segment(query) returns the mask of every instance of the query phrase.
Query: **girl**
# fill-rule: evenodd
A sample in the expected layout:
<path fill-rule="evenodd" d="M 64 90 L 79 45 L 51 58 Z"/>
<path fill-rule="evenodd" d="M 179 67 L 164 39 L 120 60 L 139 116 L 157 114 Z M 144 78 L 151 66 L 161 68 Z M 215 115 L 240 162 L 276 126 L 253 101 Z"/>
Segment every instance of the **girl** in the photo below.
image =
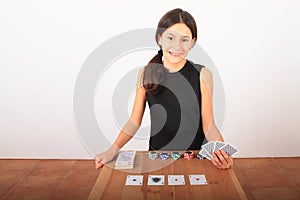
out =
<path fill-rule="evenodd" d="M 197 38 L 197 27 L 194 18 L 187 12 L 180 9 L 175 9 L 166 13 L 159 22 L 156 33 L 156 41 L 160 48 L 157 54 L 152 59 L 145 68 L 141 70 L 138 77 L 135 101 L 129 121 L 123 128 L 114 143 L 108 150 L 103 153 L 96 155 L 95 159 L 96 169 L 100 168 L 106 163 L 111 161 L 122 147 L 131 139 L 138 129 L 142 121 L 146 102 L 148 103 L 150 109 L 151 123 L 151 134 L 149 142 L 149 150 L 184 150 L 188 149 L 195 150 L 199 150 L 205 138 L 209 141 L 214 140 L 224 141 L 218 129 L 215 124 L 213 116 L 213 79 L 211 71 L 203 66 L 195 64 L 185 58 L 196 42 Z M 233 159 L 223 151 L 216 150 L 213 154 L 212 164 L 221 169 L 228 169 L 233 163 Z"/>

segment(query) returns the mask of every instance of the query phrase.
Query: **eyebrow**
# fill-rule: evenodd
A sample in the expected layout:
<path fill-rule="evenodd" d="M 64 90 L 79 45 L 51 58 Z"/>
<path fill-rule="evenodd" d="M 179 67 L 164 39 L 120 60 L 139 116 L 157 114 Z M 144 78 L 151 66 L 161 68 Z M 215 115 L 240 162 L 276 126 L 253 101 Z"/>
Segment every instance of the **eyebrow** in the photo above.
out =
<path fill-rule="evenodd" d="M 176 38 L 176 35 L 172 33 L 166 33 L 169 35 L 175 36 Z M 189 36 L 183 35 L 183 36 L 180 37 L 184 38 L 189 38 Z M 180 34 L 179 33 L 179 35 L 180 35 Z"/>

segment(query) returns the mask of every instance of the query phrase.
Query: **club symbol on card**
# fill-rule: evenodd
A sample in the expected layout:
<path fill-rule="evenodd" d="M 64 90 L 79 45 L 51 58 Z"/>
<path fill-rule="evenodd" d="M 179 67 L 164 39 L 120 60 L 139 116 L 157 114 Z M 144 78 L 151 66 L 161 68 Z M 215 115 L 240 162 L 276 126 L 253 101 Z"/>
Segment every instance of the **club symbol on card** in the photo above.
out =
<path fill-rule="evenodd" d="M 128 175 L 126 181 L 125 185 L 131 185 L 135 186 L 133 185 L 139 186 L 137 185 L 142 185 L 143 181 L 143 177 L 142 175 L 138 175 L 132 176 L 134 175 Z"/>

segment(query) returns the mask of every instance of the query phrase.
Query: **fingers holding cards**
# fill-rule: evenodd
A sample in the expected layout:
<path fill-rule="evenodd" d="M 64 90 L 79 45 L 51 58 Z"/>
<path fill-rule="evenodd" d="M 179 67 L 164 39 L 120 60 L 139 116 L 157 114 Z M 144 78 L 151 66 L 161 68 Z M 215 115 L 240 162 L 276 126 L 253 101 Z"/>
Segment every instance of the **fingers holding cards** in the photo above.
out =
<path fill-rule="evenodd" d="M 232 145 L 228 143 L 226 143 L 219 141 L 211 141 L 203 145 L 202 146 L 200 151 L 199 154 L 206 158 L 210 160 L 213 158 L 213 152 L 216 152 L 218 150 L 224 150 L 228 156 L 232 156 L 238 152 L 238 149 L 236 148 Z"/>
<path fill-rule="evenodd" d="M 231 144 L 227 144 L 223 146 L 219 149 L 222 150 L 223 150 L 230 156 L 232 156 L 238 152 L 238 149 L 231 145 Z"/>
<path fill-rule="evenodd" d="M 199 155 L 202 157 L 204 157 L 211 161 L 217 168 L 222 169 L 227 169 L 233 164 L 233 160 L 231 156 L 232 156 L 237 153 L 238 153 L 238 149 L 232 145 L 228 143 L 226 143 L 219 141 L 211 141 L 203 145 L 202 146 L 200 152 L 199 150 Z"/>

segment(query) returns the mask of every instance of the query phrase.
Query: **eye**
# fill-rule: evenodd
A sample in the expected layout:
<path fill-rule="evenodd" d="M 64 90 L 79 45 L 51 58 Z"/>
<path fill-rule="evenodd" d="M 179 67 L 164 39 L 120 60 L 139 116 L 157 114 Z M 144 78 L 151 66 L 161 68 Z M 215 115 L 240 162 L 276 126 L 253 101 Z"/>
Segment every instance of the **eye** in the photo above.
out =
<path fill-rule="evenodd" d="M 184 42 L 188 42 L 190 40 L 186 39 L 181 40 Z"/>
<path fill-rule="evenodd" d="M 169 36 L 166 38 L 171 41 L 174 39 L 173 37 Z"/>

